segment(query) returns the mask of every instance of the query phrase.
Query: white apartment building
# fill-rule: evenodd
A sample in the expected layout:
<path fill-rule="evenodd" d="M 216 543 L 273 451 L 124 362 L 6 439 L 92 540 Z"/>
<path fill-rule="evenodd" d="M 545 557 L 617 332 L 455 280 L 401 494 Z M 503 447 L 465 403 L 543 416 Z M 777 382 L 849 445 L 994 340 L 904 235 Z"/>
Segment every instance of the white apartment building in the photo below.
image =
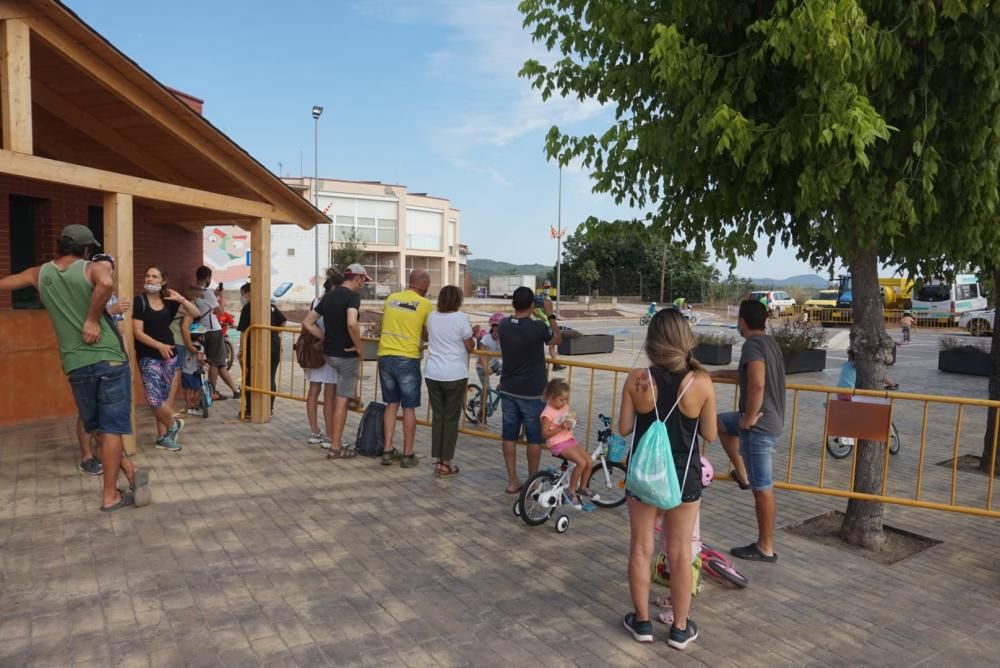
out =
<path fill-rule="evenodd" d="M 318 208 L 326 213 L 331 220 L 331 225 L 318 226 L 321 274 L 330 266 L 332 251 L 353 230 L 366 245 L 365 266 L 373 280 L 363 297 L 380 298 L 404 287 L 409 270 L 417 268 L 426 269 L 431 275 L 430 296 L 435 296 L 443 285 L 454 284 L 465 290 L 468 250 L 460 245 L 461 226 L 460 211 L 451 207 L 448 199 L 421 193 L 409 193 L 403 185 L 321 178 L 318 183 Z M 288 297 L 295 299 L 311 297 L 314 291 L 315 253 L 315 233 L 288 226 L 272 227 L 272 264 L 274 271 L 273 284 L 293 283 Z M 285 177 L 284 181 L 301 192 L 304 198 L 314 201 L 313 179 L 309 177 Z"/>

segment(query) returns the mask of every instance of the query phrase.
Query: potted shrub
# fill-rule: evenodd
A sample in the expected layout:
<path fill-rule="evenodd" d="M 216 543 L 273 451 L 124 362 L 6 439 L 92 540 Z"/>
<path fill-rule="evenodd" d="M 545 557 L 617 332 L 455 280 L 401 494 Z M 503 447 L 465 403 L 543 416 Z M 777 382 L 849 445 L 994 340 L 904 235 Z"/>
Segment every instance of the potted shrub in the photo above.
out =
<path fill-rule="evenodd" d="M 808 323 L 793 323 L 771 328 L 770 333 L 778 344 L 783 354 L 786 374 L 820 371 L 825 370 L 827 336 L 824 328 Z"/>
<path fill-rule="evenodd" d="M 956 337 L 950 336 L 939 338 L 939 351 L 938 370 L 946 372 L 989 377 L 991 368 L 990 351 L 985 345 Z"/>
<path fill-rule="evenodd" d="M 379 340 L 366 340 L 369 338 L 379 339 L 380 335 L 380 322 L 362 324 L 362 337 L 367 339 L 363 341 L 364 347 L 364 360 L 369 361 L 376 360 L 379 344 Z"/>
<path fill-rule="evenodd" d="M 729 365 L 732 361 L 732 347 L 737 338 L 728 333 L 707 331 L 697 333 L 695 338 L 697 343 L 693 351 L 693 355 L 700 363 L 710 365 Z"/>
<path fill-rule="evenodd" d="M 557 350 L 559 356 L 567 356 L 589 354 L 597 354 L 610 353 L 614 351 L 614 336 L 605 334 L 594 334 L 588 335 L 564 326 L 561 327 L 563 339 Z"/>

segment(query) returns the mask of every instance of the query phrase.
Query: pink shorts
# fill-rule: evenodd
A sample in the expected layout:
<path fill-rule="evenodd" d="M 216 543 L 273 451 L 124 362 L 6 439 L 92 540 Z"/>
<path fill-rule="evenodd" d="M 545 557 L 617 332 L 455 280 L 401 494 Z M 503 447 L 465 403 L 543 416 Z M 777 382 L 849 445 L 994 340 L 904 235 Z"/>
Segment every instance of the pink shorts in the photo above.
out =
<path fill-rule="evenodd" d="M 550 444 L 550 451 L 553 456 L 561 456 L 561 453 L 568 449 L 579 445 L 574 437 L 554 444 Z"/>

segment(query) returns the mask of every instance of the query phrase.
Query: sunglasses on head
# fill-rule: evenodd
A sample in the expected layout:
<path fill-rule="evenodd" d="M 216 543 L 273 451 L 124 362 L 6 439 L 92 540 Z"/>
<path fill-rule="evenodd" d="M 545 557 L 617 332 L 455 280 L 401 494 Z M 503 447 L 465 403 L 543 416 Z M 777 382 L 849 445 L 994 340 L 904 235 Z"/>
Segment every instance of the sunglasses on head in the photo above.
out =
<path fill-rule="evenodd" d="M 107 261 L 111 263 L 114 268 L 115 262 L 113 256 L 109 254 L 102 253 L 98 253 L 91 257 L 91 261 L 96 262 L 103 261 Z"/>

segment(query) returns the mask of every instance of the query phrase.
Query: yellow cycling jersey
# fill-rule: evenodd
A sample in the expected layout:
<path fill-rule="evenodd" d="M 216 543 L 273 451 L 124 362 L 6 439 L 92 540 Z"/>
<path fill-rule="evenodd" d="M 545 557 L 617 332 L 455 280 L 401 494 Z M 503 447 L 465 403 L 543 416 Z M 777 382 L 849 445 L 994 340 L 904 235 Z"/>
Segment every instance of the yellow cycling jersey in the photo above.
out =
<path fill-rule="evenodd" d="M 395 356 L 419 359 L 421 354 L 422 333 L 433 307 L 430 301 L 411 289 L 391 294 L 386 299 L 384 308 L 378 352 L 378 356 Z"/>

